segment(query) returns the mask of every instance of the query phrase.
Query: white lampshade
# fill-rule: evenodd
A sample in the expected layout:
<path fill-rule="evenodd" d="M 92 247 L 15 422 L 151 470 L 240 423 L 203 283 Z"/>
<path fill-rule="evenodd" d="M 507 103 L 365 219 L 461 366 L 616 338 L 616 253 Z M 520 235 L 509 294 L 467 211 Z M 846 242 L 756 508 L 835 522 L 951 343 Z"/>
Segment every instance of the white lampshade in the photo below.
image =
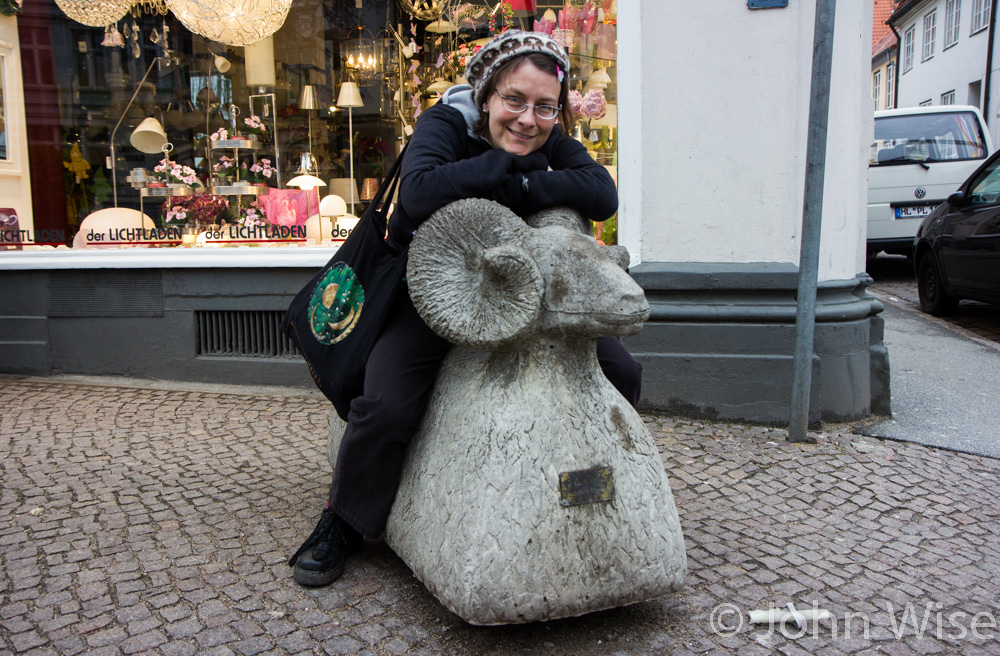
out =
<path fill-rule="evenodd" d="M 259 87 L 267 87 L 272 88 L 276 86 L 276 81 L 273 36 L 270 36 L 257 42 L 244 47 L 247 86 L 252 89 Z"/>
<path fill-rule="evenodd" d="M 355 181 L 350 178 L 335 178 L 330 180 L 329 187 L 330 193 L 345 199 L 345 201 L 350 202 L 352 198 L 356 201 L 360 198 Z"/>
<path fill-rule="evenodd" d="M 293 177 L 292 179 L 288 181 L 287 186 L 293 187 L 297 187 L 304 190 L 310 190 L 317 187 L 326 186 L 326 183 L 321 179 L 312 175 L 305 174 Z"/>
<path fill-rule="evenodd" d="M 163 127 L 157 119 L 153 117 L 148 117 L 142 121 L 132 133 L 130 139 L 130 143 L 138 150 L 145 153 L 152 154 L 159 153 L 168 140 Z"/>
<path fill-rule="evenodd" d="M 358 85 L 352 81 L 346 81 L 342 83 L 337 102 L 337 107 L 344 108 L 363 107 L 363 103 Z"/>
<path fill-rule="evenodd" d="M 439 78 L 427 87 L 427 92 L 433 93 L 442 94 L 456 84 L 448 80 Z"/>
<path fill-rule="evenodd" d="M 221 73 L 226 73 L 230 70 L 232 65 L 230 61 L 226 58 L 220 55 L 214 56 L 214 64 L 217 70 Z"/>
<path fill-rule="evenodd" d="M 320 214 L 325 217 L 338 217 L 347 214 L 347 206 L 345 201 L 341 196 L 334 194 L 324 196 L 320 203 Z"/>
<path fill-rule="evenodd" d="M 610 76 L 602 69 L 598 68 L 588 77 L 586 85 L 587 89 L 594 88 L 606 89 L 611 82 Z"/>
<path fill-rule="evenodd" d="M 437 20 L 430 23 L 425 27 L 425 31 L 435 33 L 449 33 L 458 31 L 458 27 L 454 24 L 447 20 L 440 18 Z"/>

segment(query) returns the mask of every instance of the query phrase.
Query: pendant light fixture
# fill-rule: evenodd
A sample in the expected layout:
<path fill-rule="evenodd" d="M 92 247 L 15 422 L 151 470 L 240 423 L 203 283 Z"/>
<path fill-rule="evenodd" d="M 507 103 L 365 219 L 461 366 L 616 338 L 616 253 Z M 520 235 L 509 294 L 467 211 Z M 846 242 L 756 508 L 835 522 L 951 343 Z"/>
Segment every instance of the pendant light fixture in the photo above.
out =
<path fill-rule="evenodd" d="M 230 0 L 166 0 L 167 6 L 188 30 L 212 40 L 235 46 L 246 46 L 257 42 L 274 34 L 284 23 L 289 11 L 292 0 L 244 0 L 237 2 Z"/>
<path fill-rule="evenodd" d="M 94 27 L 105 27 L 117 22 L 127 14 L 132 5 L 132 0 L 56 0 L 56 3 L 69 18 L 79 23 Z"/>

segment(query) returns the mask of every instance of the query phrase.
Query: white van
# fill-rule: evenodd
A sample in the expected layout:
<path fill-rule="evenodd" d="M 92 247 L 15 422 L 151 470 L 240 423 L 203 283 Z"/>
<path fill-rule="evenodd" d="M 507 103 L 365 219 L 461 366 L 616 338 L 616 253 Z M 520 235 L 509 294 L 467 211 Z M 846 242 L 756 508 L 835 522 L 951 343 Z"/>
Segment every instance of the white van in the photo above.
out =
<path fill-rule="evenodd" d="M 911 256 L 914 238 L 923 218 L 960 186 L 993 150 L 991 138 L 979 109 L 973 106 L 944 105 L 888 110 L 875 112 L 874 141 L 870 148 L 867 224 L 867 249 L 869 258 L 881 251 Z"/>

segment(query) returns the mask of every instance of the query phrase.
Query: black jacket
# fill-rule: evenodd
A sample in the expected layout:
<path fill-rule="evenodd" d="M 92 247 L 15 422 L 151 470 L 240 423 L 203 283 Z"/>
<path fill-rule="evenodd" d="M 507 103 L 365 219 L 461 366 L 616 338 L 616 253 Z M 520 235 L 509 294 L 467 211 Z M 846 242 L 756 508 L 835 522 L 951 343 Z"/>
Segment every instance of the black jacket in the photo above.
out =
<path fill-rule="evenodd" d="M 595 221 L 607 220 L 617 211 L 618 199 L 615 184 L 606 169 L 595 161 L 580 143 L 570 138 L 556 124 L 546 142 L 540 149 L 526 156 L 517 156 L 493 147 L 486 141 L 469 135 L 464 115 L 453 107 L 439 103 L 422 112 L 402 163 L 399 201 L 389 222 L 389 242 L 395 248 L 407 245 L 418 226 L 438 209 L 456 200 L 468 198 L 486 198 L 503 204 L 523 218 L 549 207 L 568 206 Z"/>

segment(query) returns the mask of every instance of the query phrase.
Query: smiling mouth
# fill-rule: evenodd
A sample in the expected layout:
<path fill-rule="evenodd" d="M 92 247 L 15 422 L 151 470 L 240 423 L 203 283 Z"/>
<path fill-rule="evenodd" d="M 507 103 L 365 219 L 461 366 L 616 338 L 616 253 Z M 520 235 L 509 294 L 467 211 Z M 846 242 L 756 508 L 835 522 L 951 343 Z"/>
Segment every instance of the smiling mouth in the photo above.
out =
<path fill-rule="evenodd" d="M 527 140 L 534 138 L 534 135 L 524 134 L 508 128 L 508 131 L 518 139 Z"/>

